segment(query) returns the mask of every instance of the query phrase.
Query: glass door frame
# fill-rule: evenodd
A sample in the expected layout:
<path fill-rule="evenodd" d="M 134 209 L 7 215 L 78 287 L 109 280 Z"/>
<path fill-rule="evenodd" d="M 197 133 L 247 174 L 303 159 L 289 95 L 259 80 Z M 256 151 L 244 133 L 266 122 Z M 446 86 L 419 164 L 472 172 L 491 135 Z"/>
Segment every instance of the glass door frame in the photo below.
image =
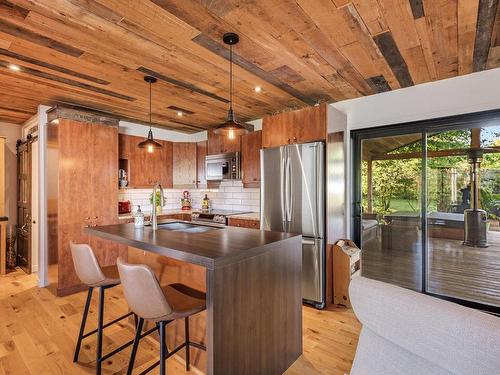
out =
<path fill-rule="evenodd" d="M 428 246 L 427 231 L 427 197 L 428 193 L 427 184 L 427 135 L 431 133 L 491 126 L 495 125 L 500 126 L 500 109 L 437 118 L 383 126 L 350 131 L 351 141 L 351 176 L 350 180 L 352 189 L 351 194 L 351 237 L 357 245 L 361 247 L 362 217 L 362 141 L 375 138 L 422 133 L 422 157 L 421 176 L 422 186 L 420 199 L 421 203 L 422 257 L 422 266 L 421 279 L 422 293 L 470 307 L 494 313 L 500 315 L 500 307 L 497 307 L 427 292 L 427 278 L 428 274 L 427 265 Z"/>

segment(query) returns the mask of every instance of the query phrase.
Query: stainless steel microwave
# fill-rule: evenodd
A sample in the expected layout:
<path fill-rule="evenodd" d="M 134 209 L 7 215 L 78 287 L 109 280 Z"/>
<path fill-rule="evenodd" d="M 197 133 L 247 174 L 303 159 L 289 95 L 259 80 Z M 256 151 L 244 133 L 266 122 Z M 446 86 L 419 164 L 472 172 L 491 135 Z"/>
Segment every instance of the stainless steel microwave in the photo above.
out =
<path fill-rule="evenodd" d="M 227 153 L 223 154 L 211 155 L 206 156 L 206 177 L 207 181 L 235 180 L 241 179 L 240 170 L 240 155 L 239 151 L 234 153 Z"/>

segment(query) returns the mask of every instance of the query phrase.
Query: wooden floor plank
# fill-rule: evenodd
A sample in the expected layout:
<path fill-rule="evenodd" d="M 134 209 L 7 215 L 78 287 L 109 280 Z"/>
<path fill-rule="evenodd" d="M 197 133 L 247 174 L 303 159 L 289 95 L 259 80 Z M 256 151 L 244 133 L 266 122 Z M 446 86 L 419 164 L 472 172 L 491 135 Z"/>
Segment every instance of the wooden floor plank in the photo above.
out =
<path fill-rule="evenodd" d="M 36 275 L 26 275 L 20 269 L 0 277 L 0 375 L 9 374 L 76 374 L 95 374 L 95 339 L 91 337 L 84 340 L 78 365 L 72 363 L 73 352 L 86 296 L 85 292 L 63 297 L 56 297 L 47 289 L 37 288 Z M 344 375 L 350 371 L 357 344 L 360 326 L 352 311 L 341 307 L 335 307 L 321 311 L 304 306 L 304 354 L 286 373 L 286 375 Z M 125 321 L 106 329 L 103 344 L 104 353 L 133 338 L 133 328 Z M 105 321 L 121 315 L 128 309 L 120 286 L 107 291 L 106 298 Z M 135 371 L 142 371 L 157 360 L 159 347 L 154 339 L 144 339 L 141 343 L 137 356 Z M 130 351 L 126 350 L 106 361 L 103 366 L 103 374 L 126 374 Z M 200 374 L 195 368 L 189 373 L 185 371 L 184 364 L 178 356 L 167 361 L 169 375 Z M 97 299 L 94 295 L 90 309 L 87 330 L 94 329 L 97 318 Z M 193 358 L 198 354 L 194 348 L 190 354 Z M 157 369 L 150 374 L 158 374 Z"/>

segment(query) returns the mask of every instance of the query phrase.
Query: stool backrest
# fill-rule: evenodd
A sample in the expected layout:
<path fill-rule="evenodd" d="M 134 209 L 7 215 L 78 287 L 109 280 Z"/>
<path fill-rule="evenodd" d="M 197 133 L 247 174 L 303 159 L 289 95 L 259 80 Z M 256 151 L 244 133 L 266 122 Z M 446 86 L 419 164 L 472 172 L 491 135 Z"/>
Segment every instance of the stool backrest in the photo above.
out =
<path fill-rule="evenodd" d="M 100 267 L 94 252 L 88 244 L 78 244 L 70 243 L 70 247 L 75 270 L 80 280 L 87 285 L 92 286 L 96 285 L 105 280 L 105 276 Z"/>
<path fill-rule="evenodd" d="M 172 309 L 165 297 L 163 292 L 152 270 L 147 265 L 137 264 L 131 264 L 124 262 L 121 258 L 117 258 L 117 264 L 119 273 L 125 296 L 130 309 L 141 318 L 148 319 L 154 319 L 168 315 L 172 313 Z"/>

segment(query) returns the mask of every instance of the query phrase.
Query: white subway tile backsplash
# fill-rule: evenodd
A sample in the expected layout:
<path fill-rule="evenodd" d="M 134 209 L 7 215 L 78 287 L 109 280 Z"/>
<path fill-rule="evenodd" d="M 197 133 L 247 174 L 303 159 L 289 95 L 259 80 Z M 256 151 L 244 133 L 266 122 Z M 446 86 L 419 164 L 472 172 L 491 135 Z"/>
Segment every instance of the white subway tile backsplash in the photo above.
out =
<path fill-rule="evenodd" d="M 200 209 L 203 197 L 207 194 L 211 201 L 212 208 L 234 210 L 258 212 L 260 209 L 260 189 L 256 188 L 244 188 L 241 181 L 222 181 L 218 189 L 190 189 L 193 208 Z M 119 191 L 118 196 L 118 200 L 123 201 L 130 200 L 133 206 L 133 211 L 136 210 L 137 205 L 141 205 L 141 209 L 145 211 L 151 211 L 150 195 L 153 189 L 124 189 Z M 170 209 L 176 209 L 180 208 L 180 200 L 185 189 L 164 189 L 165 199 L 166 199 L 165 208 Z"/>

